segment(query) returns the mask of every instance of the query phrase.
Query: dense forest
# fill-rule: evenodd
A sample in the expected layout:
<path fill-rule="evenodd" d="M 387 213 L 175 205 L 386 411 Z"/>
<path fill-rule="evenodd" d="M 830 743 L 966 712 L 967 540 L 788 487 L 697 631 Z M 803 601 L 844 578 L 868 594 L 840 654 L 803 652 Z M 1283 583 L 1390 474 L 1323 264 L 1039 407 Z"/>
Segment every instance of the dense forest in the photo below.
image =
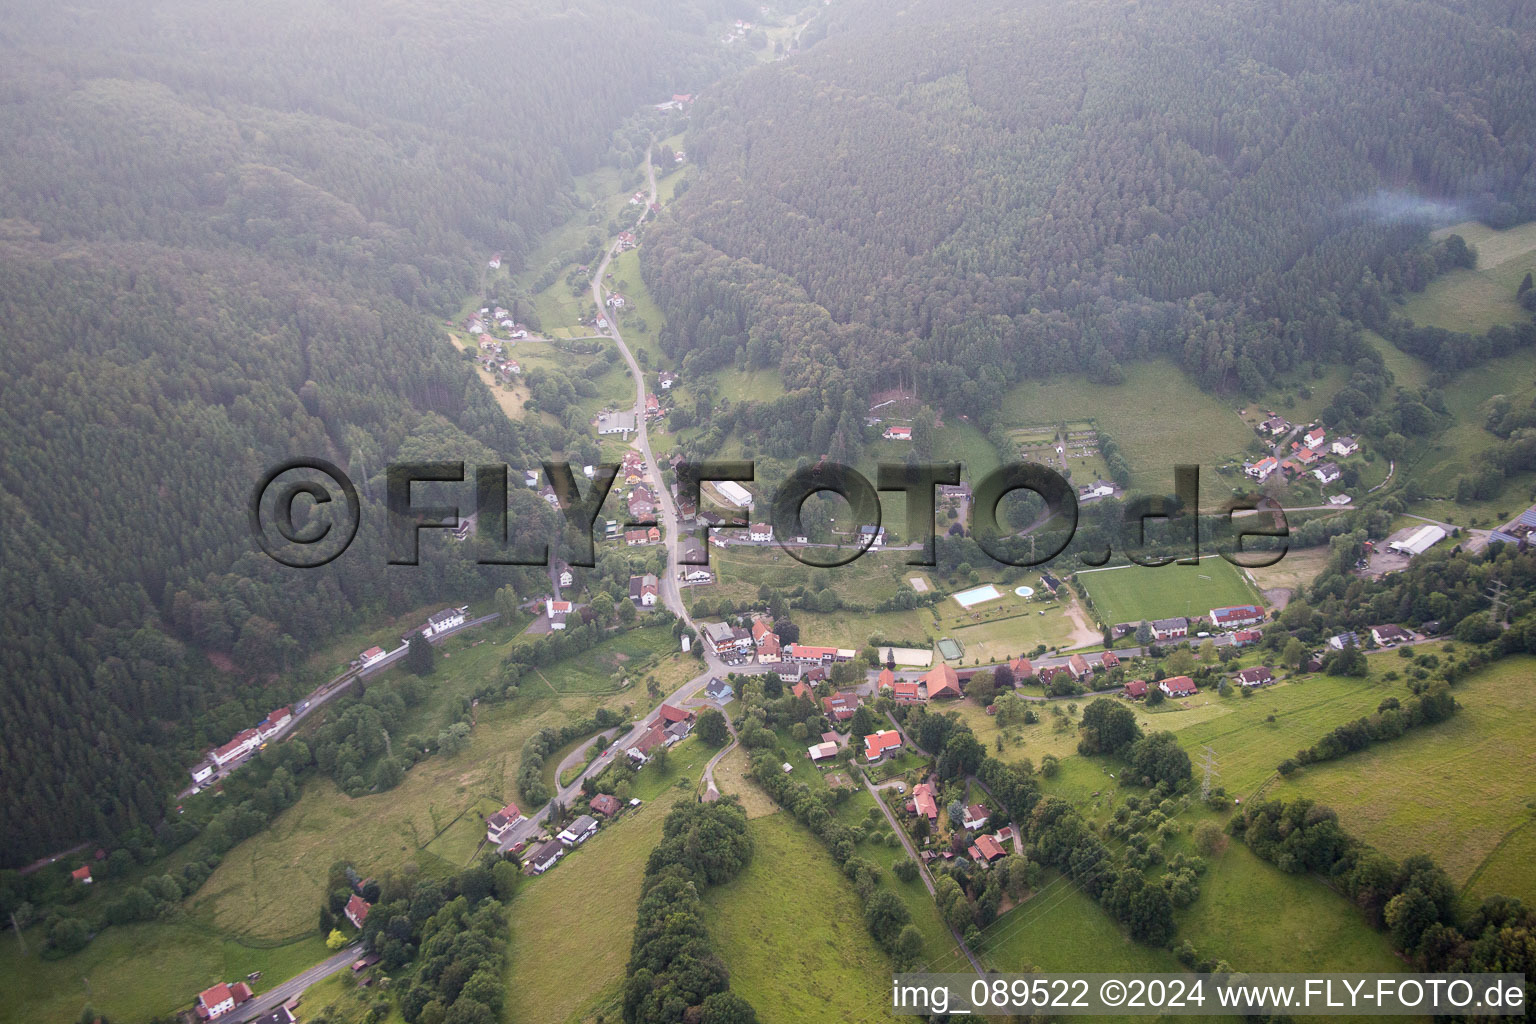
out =
<path fill-rule="evenodd" d="M 856 448 L 870 391 L 901 385 L 934 406 L 973 415 L 986 430 L 1006 390 L 1020 378 L 1070 371 L 1117 383 L 1126 360 L 1171 356 L 1207 389 L 1262 392 L 1270 375 L 1347 354 L 1358 323 L 1388 327 L 1387 295 L 1422 286 L 1439 268 L 1424 243 L 1429 222 L 1475 216 L 1502 227 L 1536 216 L 1536 9 L 1518 0 L 1343 2 L 1336 0 L 1057 4 L 919 0 L 896 9 L 881 2 L 842 4 L 815 28 L 827 38 L 796 60 L 758 68 L 699 99 L 686 149 L 702 170 L 675 211 L 649 233 L 641 264 L 670 321 L 661 343 L 686 366 L 777 367 L 791 392 L 760 428 L 771 455 L 843 455 Z"/>
<path fill-rule="evenodd" d="M 578 444 L 568 428 L 509 422 L 436 326 L 476 292 L 489 252 L 518 269 L 537 236 L 574 212 L 573 173 L 634 159 L 619 129 L 639 106 L 712 80 L 731 67 L 707 26 L 745 10 L 727 0 L 691 0 L 659 12 L 636 0 L 486 6 L 353 0 L 321 4 L 274 0 L 235 8 L 166 0 L 60 6 L 23 0 L 0 27 L 0 324 L 0 514 L 4 527 L 0 777 L 1 867 L 162 820 L 168 791 L 198 750 L 295 695 L 277 677 L 337 629 L 376 615 L 482 596 L 509 579 L 531 596 L 542 583 L 536 570 L 491 570 L 434 535 L 420 569 L 385 572 L 382 470 L 392 460 L 434 458 L 530 463 Z M 320 571 L 286 570 L 258 554 L 246 527 L 246 498 L 265 469 L 295 456 L 322 457 L 348 469 L 363 493 L 363 530 L 349 554 Z M 547 530 L 547 512 L 531 493 L 513 495 L 513 526 Z"/>

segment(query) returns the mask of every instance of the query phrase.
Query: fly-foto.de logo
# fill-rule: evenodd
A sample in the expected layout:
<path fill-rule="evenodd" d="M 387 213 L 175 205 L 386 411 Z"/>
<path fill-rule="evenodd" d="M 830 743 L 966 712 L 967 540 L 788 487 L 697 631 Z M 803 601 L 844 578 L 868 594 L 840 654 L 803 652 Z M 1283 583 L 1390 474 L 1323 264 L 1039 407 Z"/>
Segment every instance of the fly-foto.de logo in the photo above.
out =
<path fill-rule="evenodd" d="M 935 566 L 937 493 L 960 484 L 963 467 L 958 463 L 880 463 L 873 481 L 851 466 L 823 463 L 794 470 L 774 488 L 767 513 L 758 519 L 772 529 L 762 534 L 802 564 L 825 569 L 847 564 L 862 556 L 882 534 L 882 493 L 904 504 L 907 565 Z M 390 465 L 385 474 L 386 552 L 389 565 L 418 565 L 421 530 L 452 530 L 466 536 L 466 516 L 473 514 L 473 535 L 481 543 L 480 565 L 548 565 L 551 537 L 516 536 L 509 513 L 510 468 L 504 464 L 421 462 Z M 1273 565 L 1284 556 L 1289 529 L 1282 509 L 1267 499 L 1231 499 L 1215 511 L 1201 511 L 1198 466 L 1175 465 L 1172 495 L 1132 495 L 1123 505 L 1119 535 L 1124 556 L 1139 565 L 1194 564 L 1202 545 L 1213 542 L 1222 558 L 1245 569 Z M 269 470 L 253 489 L 248 511 L 251 532 L 263 551 L 282 565 L 303 569 L 323 566 L 343 553 L 357 536 L 362 511 L 357 488 L 344 471 L 322 459 L 295 459 Z M 970 497 L 969 535 L 987 556 L 1003 564 L 1025 567 L 1043 564 L 1062 554 L 1077 536 L 1080 511 L 1076 491 L 1061 473 L 1035 462 L 1014 462 L 995 468 L 979 481 Z M 656 502 L 630 506 L 625 529 L 667 528 L 679 546 L 678 565 L 707 565 L 709 531 L 755 530 L 740 507 L 705 505 L 703 485 L 755 483 L 755 466 L 749 461 L 677 462 L 672 499 L 661 509 L 686 508 L 687 517 L 658 521 Z M 597 465 L 577 474 L 567 462 L 544 462 L 545 495 L 563 520 L 564 559 L 574 566 L 594 567 L 598 520 L 622 468 L 619 463 Z M 853 544 L 806 544 L 805 505 L 812 496 L 831 493 L 843 498 L 851 512 L 840 534 L 859 539 Z M 468 484 L 453 504 L 415 504 L 414 487 Z M 998 513 L 1004 499 L 1022 493 L 1032 521 L 1020 528 Z M 1104 541 L 1096 549 L 1074 552 L 1085 565 L 1105 565 L 1114 552 Z M 1148 525 L 1164 523 L 1164 535 L 1178 537 L 1178 551 L 1148 543 Z M 1243 551 L 1243 539 L 1268 538 L 1278 542 L 1265 551 Z"/>

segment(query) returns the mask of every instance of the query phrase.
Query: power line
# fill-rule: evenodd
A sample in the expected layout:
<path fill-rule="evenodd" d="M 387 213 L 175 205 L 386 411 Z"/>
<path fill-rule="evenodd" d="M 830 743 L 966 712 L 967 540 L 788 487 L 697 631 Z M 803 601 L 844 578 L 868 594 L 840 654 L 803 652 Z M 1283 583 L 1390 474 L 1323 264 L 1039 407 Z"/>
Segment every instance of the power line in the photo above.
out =
<path fill-rule="evenodd" d="M 1201 763 L 1203 770 L 1203 776 L 1201 794 L 1202 801 L 1208 801 L 1211 795 L 1213 777 L 1219 777 L 1220 773 L 1217 767 L 1217 760 L 1215 751 L 1208 745 L 1204 745 Z"/>

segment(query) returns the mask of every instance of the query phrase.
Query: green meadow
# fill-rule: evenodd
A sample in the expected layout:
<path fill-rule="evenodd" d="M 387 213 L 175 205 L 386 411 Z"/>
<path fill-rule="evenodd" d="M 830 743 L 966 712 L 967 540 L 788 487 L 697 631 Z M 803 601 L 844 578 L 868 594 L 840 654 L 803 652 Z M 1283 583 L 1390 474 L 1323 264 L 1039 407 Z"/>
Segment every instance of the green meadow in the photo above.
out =
<path fill-rule="evenodd" d="M 1080 571 L 1076 577 L 1086 591 L 1100 620 L 1109 625 L 1173 617 L 1205 616 L 1214 607 L 1248 604 L 1263 606 L 1258 593 L 1240 569 L 1218 556 L 1206 556 L 1196 565 L 1172 564 L 1156 568 L 1132 566 Z"/>
<path fill-rule="evenodd" d="M 1536 676 L 1536 657 L 1508 657 L 1460 681 L 1453 690 L 1461 710 L 1450 720 L 1326 764 L 1308 767 L 1274 786 L 1267 795 L 1288 799 L 1305 795 L 1335 808 L 1345 828 L 1396 858 L 1429 852 L 1473 901 L 1497 892 L 1536 902 L 1536 877 L 1530 870 L 1536 803 L 1536 736 L 1531 723 L 1536 701 L 1530 687 Z"/>

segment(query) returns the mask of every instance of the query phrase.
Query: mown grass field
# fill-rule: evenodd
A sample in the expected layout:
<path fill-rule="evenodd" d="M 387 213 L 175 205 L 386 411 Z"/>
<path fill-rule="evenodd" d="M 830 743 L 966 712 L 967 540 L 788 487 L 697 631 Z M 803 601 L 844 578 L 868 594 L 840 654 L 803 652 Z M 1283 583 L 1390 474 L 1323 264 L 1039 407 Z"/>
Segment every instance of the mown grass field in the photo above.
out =
<path fill-rule="evenodd" d="M 1536 657 L 1506 658 L 1460 682 L 1453 691 L 1462 709 L 1448 721 L 1327 764 L 1308 767 L 1265 794 L 1287 799 L 1305 795 L 1335 808 L 1345 828 L 1394 857 L 1429 852 L 1474 901 L 1496 892 L 1536 901 L 1536 873 L 1531 867 L 1533 810 L 1536 806 L 1536 735 L 1531 721 L 1536 704 L 1530 685 L 1536 677 Z"/>
<path fill-rule="evenodd" d="M 1392 950 L 1389 935 L 1371 927 L 1356 907 L 1312 876 L 1286 874 L 1260 859 L 1242 842 L 1228 841 L 1223 851 L 1208 859 L 1208 868 L 1200 880 L 1201 896 L 1188 908 L 1178 913 L 1179 939 L 1188 939 L 1203 955 L 1227 959 L 1236 969 L 1252 971 L 1335 971 L 1394 972 L 1406 968 Z"/>
<path fill-rule="evenodd" d="M 624 969 L 629 955 L 637 902 L 647 856 L 660 841 L 664 816 L 678 799 L 692 796 L 672 787 L 636 811 L 630 811 L 559 862 L 555 868 L 543 876 L 524 880 L 509 906 L 512 933 L 507 980 L 510 997 L 505 1018 L 510 1024 L 539 1024 L 590 1019 L 599 1011 L 616 1020 Z"/>
<path fill-rule="evenodd" d="M 314 927 L 319 897 L 310 909 L 310 934 L 300 941 L 274 948 L 254 948 L 238 943 L 203 923 L 189 920 L 112 927 L 103 932 L 81 952 L 61 960 L 45 960 L 36 955 L 42 939 L 35 929 L 28 933 L 29 956 L 22 956 L 13 933 L 0 942 L 0 988 L 0 1023 L 11 1024 L 75 1021 L 87 1003 L 114 1020 L 143 1021 L 190 1005 L 198 992 L 220 980 L 238 980 L 259 969 L 267 977 L 255 987 L 258 992 L 324 959 L 329 954 Z"/>
<path fill-rule="evenodd" d="M 1053 874 L 1032 897 L 1002 916 L 984 931 L 982 940 L 975 950 L 986 966 L 1001 972 L 1019 972 L 1031 967 L 1046 971 L 1081 971 L 1089 967 L 1096 972 L 1178 972 L 1183 970 L 1170 952 L 1137 943 L 1126 936 L 1102 908 L 1067 878 Z"/>
<path fill-rule="evenodd" d="M 1157 568 L 1133 566 L 1079 572 L 1077 578 L 1084 587 L 1100 620 L 1106 624 L 1148 621 L 1159 618 L 1205 616 L 1214 607 L 1248 604 L 1263 606 L 1258 593 L 1240 570 L 1218 556 L 1207 556 L 1196 565 L 1172 564 Z"/>
<path fill-rule="evenodd" d="M 1503 230 L 1494 230 L 1474 221 L 1451 226 L 1434 232 L 1436 238 L 1458 233 L 1479 252 L 1476 268 L 1454 270 L 1433 279 L 1422 292 L 1408 296 L 1402 311 L 1418 324 L 1460 331 L 1484 332 L 1491 326 L 1516 322 L 1528 316 L 1516 301 L 1516 290 L 1525 273 L 1536 268 L 1536 221 Z"/>
<path fill-rule="evenodd" d="M 1241 454 L 1255 435 L 1231 406 L 1198 388 L 1183 372 L 1167 361 L 1127 364 L 1124 384 L 1110 387 L 1094 384 L 1083 378 L 1058 378 L 1020 383 L 1003 400 L 1008 422 L 1027 426 L 1092 416 L 1096 426 L 1111 436 L 1132 468 L 1132 487 L 1157 494 L 1171 490 L 1174 463 L 1191 463 L 1211 468 Z M 1178 409 L 1178 415 L 1168 415 L 1169 409 Z"/>
<path fill-rule="evenodd" d="M 1459 373 L 1443 387 L 1446 404 L 1455 421 L 1427 444 L 1416 445 L 1414 450 L 1398 467 L 1398 473 L 1415 480 L 1430 497 L 1411 506 L 1414 512 L 1463 525 L 1479 519 L 1486 527 L 1502 512 L 1516 513 L 1530 503 L 1536 473 L 1519 473 L 1507 479 L 1501 492 L 1489 500 L 1464 504 L 1454 502 L 1455 482 L 1479 453 L 1499 443 L 1499 439 L 1484 429 L 1484 404 L 1495 395 L 1506 395 L 1516 409 L 1536 401 L 1536 350 L 1522 350 Z"/>
<path fill-rule="evenodd" d="M 738 877 L 705 893 L 709 934 L 731 973 L 731 989 L 752 1003 L 763 1024 L 797 1024 L 802 1021 L 886 1019 L 890 960 L 867 933 L 857 895 L 817 840 L 785 813 L 755 818 L 748 825 L 755 845 L 751 863 Z"/>
<path fill-rule="evenodd" d="M 479 708 L 468 748 L 455 755 L 436 754 L 411 769 L 400 786 L 386 793 L 350 798 L 323 777 L 308 782 L 298 803 L 280 814 L 266 830 L 235 847 L 190 903 L 193 913 L 232 933 L 268 939 L 288 937 L 310 929 L 330 863 L 350 858 L 365 874 L 414 860 L 424 871 L 446 873 L 459 869 L 474 854 L 484 830 L 477 812 L 497 808 L 513 797 L 521 747 L 532 732 L 591 715 L 597 708 L 644 704 L 644 689 L 594 693 L 581 687 L 613 688 L 600 660 L 628 654 L 638 666 L 663 642 L 671 650 L 669 631 L 635 630 L 568 661 L 544 668 L 525 679 L 515 700 Z M 502 634 L 500 643 L 471 641 L 469 633 L 452 641 L 432 680 L 435 695 L 414 714 L 409 730 L 433 737 L 450 719 L 449 705 L 498 668 L 506 644 L 528 640 Z"/>
<path fill-rule="evenodd" d="M 1272 566 L 1247 570 L 1249 576 L 1261 590 L 1284 589 L 1296 591 L 1309 585 L 1326 566 L 1329 556 L 1329 550 L 1325 545 L 1313 548 L 1289 550 L 1279 562 Z"/>

